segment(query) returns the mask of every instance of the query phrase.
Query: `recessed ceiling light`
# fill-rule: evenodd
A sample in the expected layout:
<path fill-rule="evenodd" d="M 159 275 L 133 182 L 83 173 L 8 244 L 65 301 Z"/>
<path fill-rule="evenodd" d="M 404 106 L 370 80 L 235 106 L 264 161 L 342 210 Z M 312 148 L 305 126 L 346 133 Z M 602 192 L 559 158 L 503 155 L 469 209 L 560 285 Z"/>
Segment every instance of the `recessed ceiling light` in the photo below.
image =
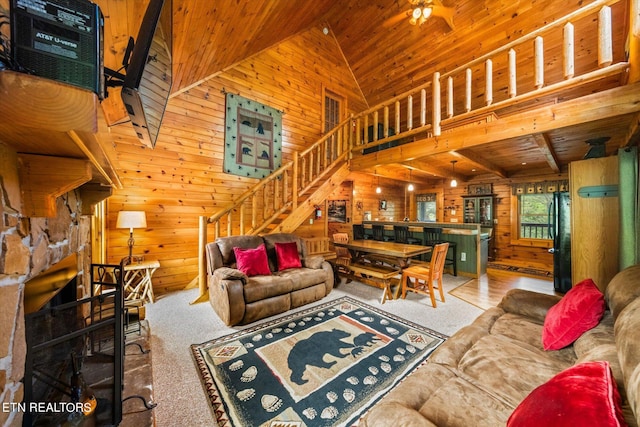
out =
<path fill-rule="evenodd" d="M 527 163 L 526 162 L 522 162 L 521 165 L 526 165 Z"/>

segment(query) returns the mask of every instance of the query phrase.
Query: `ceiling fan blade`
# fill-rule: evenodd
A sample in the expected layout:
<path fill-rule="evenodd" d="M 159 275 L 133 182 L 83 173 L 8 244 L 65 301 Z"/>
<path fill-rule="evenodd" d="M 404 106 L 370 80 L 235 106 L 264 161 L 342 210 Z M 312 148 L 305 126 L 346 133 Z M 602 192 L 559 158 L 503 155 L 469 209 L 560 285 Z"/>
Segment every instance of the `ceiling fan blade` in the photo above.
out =
<path fill-rule="evenodd" d="M 406 11 L 397 14 L 389 18 L 382 23 L 383 27 L 391 27 L 402 21 L 406 19 L 410 16 L 411 11 Z"/>
<path fill-rule="evenodd" d="M 453 18 L 455 12 L 454 8 L 447 7 L 436 5 L 432 5 L 432 15 L 437 16 L 443 18 L 452 29 L 454 29 Z"/>
<path fill-rule="evenodd" d="M 432 13 L 434 16 L 438 16 L 447 19 L 452 19 L 455 12 L 456 11 L 452 8 L 441 6 L 433 5 L 432 8 Z"/>

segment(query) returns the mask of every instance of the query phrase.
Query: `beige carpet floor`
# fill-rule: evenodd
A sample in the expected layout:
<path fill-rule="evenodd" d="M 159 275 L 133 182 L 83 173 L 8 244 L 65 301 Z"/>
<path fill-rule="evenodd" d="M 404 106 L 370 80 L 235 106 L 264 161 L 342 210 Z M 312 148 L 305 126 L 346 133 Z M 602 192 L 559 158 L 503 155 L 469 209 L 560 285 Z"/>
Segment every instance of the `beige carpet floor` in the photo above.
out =
<path fill-rule="evenodd" d="M 182 426 L 215 426 L 216 424 L 202 386 L 189 348 L 190 344 L 201 343 L 246 328 L 225 326 L 208 303 L 189 305 L 197 296 L 197 288 L 161 296 L 154 304 L 147 305 L 147 314 L 152 336 L 151 343 L 153 370 L 153 399 L 158 405 L 154 410 L 157 427 Z M 483 310 L 450 295 L 449 291 L 463 284 L 468 278 L 445 275 L 445 303 L 438 302 L 436 309 L 432 308 L 428 296 L 409 293 L 406 299 L 388 301 L 380 305 L 381 290 L 358 282 L 342 283 L 317 304 L 344 296 L 350 296 L 368 304 L 447 335 L 452 334 L 475 319 Z"/>

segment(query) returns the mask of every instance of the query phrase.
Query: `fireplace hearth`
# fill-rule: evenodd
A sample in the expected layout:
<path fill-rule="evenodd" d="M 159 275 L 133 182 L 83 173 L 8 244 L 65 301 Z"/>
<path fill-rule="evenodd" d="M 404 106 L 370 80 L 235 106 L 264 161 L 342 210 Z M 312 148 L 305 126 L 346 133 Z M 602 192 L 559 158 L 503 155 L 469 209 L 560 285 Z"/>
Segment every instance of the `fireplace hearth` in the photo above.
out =
<path fill-rule="evenodd" d="M 23 426 L 56 425 L 118 425 L 122 419 L 122 395 L 124 376 L 124 346 L 125 310 L 122 289 L 123 269 L 121 265 L 106 265 L 92 264 L 91 269 L 91 297 L 76 299 L 76 277 L 71 277 L 64 286 L 57 283 L 49 286 L 39 285 L 39 289 L 56 289 L 50 292 L 51 298 L 37 310 L 25 315 L 25 329 L 27 346 L 24 383 L 25 384 Z M 67 279 L 67 274 L 54 273 L 51 277 Z M 42 292 L 37 292 L 39 303 L 43 301 Z M 42 283 L 42 277 L 37 280 Z"/>

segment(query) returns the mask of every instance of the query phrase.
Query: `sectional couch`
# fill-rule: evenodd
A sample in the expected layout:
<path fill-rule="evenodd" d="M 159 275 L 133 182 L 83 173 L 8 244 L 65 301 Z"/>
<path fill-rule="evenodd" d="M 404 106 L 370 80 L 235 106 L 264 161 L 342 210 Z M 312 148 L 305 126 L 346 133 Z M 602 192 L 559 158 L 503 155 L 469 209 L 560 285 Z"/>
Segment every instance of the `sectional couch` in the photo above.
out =
<path fill-rule="evenodd" d="M 497 307 L 487 310 L 472 323 L 458 331 L 436 350 L 426 362 L 379 401 L 362 420 L 360 426 L 370 427 L 381 426 L 521 426 L 562 425 L 583 426 L 625 425 L 636 426 L 640 423 L 640 265 L 635 265 L 617 274 L 600 294 L 604 313 L 596 326 L 581 333 L 573 343 L 556 350 L 544 350 L 541 337 L 551 320 L 550 308 L 560 302 L 560 297 L 519 290 L 511 290 Z M 620 411 L 605 406 L 619 398 Z M 570 414 L 568 423 L 558 422 L 562 414 Z M 585 375 L 586 371 L 599 373 L 598 379 Z M 574 317 L 579 317 L 585 310 L 579 310 Z M 603 393 L 591 396 L 596 389 Z M 553 317 L 563 305 L 558 305 Z"/>
<path fill-rule="evenodd" d="M 333 267 L 320 256 L 309 256 L 303 239 L 293 234 L 285 233 L 275 233 L 262 236 L 235 236 L 219 238 L 206 245 L 207 275 L 210 302 L 214 310 L 226 325 L 247 324 L 321 299 L 330 293 L 334 284 Z M 246 268 L 238 265 L 237 255 L 243 256 L 247 253 L 253 253 L 263 245 L 266 252 L 266 265 L 261 266 L 260 262 L 251 259 Z M 285 249 L 292 244 L 294 249 L 285 257 Z"/>

